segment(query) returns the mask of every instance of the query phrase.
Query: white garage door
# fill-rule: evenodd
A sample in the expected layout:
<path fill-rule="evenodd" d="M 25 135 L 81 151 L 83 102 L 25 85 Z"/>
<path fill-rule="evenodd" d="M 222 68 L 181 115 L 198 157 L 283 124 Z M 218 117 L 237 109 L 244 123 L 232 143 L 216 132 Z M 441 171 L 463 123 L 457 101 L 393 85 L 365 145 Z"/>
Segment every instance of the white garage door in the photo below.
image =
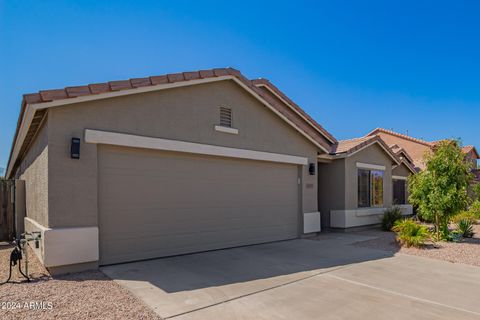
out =
<path fill-rule="evenodd" d="M 99 218 L 100 240 L 100 264 L 108 264 L 181 254 L 294 238 L 298 236 L 299 209 L 297 176 L 299 167 L 293 165 L 256 161 L 193 155 L 189 154 L 107 146 L 101 145 L 99 149 Z"/>

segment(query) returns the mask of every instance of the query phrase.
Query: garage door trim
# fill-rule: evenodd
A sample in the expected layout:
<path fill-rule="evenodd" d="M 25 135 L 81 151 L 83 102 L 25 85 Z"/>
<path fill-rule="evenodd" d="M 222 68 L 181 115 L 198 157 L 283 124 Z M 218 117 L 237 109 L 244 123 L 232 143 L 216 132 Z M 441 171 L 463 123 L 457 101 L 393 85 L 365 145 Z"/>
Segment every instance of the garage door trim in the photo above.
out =
<path fill-rule="evenodd" d="M 135 135 L 122 133 L 102 131 L 99 130 L 85 129 L 85 142 L 96 144 L 105 144 L 128 147 L 151 149 L 157 150 L 181 152 L 207 155 L 264 161 L 302 165 L 308 165 L 308 158 L 284 154 L 266 152 L 244 149 L 225 147 L 205 144 L 186 142 L 182 141 L 159 138 Z"/>

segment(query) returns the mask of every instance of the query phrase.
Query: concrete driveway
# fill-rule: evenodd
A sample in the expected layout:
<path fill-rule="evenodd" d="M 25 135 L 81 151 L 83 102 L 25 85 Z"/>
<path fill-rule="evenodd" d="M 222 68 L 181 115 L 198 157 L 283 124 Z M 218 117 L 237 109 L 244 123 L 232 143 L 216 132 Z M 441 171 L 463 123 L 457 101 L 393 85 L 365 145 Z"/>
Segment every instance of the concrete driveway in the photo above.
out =
<path fill-rule="evenodd" d="M 164 319 L 387 319 L 480 319 L 480 268 L 400 254 L 394 255 L 381 251 L 351 246 L 354 242 L 370 238 L 348 234 L 328 234 L 316 240 L 294 240 L 139 262 L 105 267 L 101 270 L 141 299 Z"/>

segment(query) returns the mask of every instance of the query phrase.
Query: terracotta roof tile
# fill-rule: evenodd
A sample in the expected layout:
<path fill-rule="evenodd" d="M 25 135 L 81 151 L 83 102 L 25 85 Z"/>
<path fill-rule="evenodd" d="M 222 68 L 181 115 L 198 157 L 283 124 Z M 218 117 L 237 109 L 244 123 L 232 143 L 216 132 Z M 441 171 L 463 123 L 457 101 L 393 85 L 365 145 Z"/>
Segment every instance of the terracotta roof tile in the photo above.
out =
<path fill-rule="evenodd" d="M 25 94 L 23 95 L 23 99 L 27 104 L 40 103 L 42 102 L 42 99 L 39 93 L 32 93 L 30 94 Z"/>
<path fill-rule="evenodd" d="M 343 153 L 347 153 L 351 151 L 354 151 L 355 148 L 365 145 L 365 142 L 371 142 L 373 141 L 373 137 L 359 137 L 361 138 L 356 138 L 345 140 L 339 140 L 338 143 L 332 151 L 336 154 Z"/>
<path fill-rule="evenodd" d="M 435 146 L 442 141 L 445 141 L 445 139 L 430 142 L 423 140 L 382 128 L 376 128 L 365 136 L 375 135 L 379 135 L 385 141 L 390 145 L 396 145 L 402 149 L 411 158 L 408 160 L 412 161 L 417 170 L 423 170 L 425 167 L 424 158 L 425 154 L 432 151 Z M 478 155 L 474 147 L 472 146 L 466 146 L 462 148 L 463 152 L 468 153 L 474 150 L 476 155 Z M 395 150 L 398 154 L 400 151 Z"/>
<path fill-rule="evenodd" d="M 167 74 L 168 81 L 172 83 L 177 82 L 185 80 L 184 79 L 183 73 L 176 73 L 172 74 Z"/>
<path fill-rule="evenodd" d="M 306 119 L 318 130 L 329 139 L 332 143 L 336 143 L 337 141 L 333 136 L 312 118 L 301 108 L 280 90 L 268 80 L 262 78 L 260 79 L 256 79 L 251 81 L 252 84 L 256 86 L 262 86 L 262 85 L 266 87 L 280 97 L 285 101 Z"/>
<path fill-rule="evenodd" d="M 366 135 L 368 136 L 370 135 L 374 135 L 380 132 L 386 133 L 388 134 L 397 136 L 402 138 L 408 140 L 423 144 L 428 146 L 432 144 L 431 143 L 420 139 L 416 138 L 403 134 L 390 130 L 389 130 L 382 128 L 377 128 L 375 129 Z"/>
<path fill-rule="evenodd" d="M 152 84 L 153 85 L 157 85 L 164 84 L 169 82 L 167 77 L 166 75 L 162 75 L 160 76 L 152 76 L 151 75 L 150 80 Z"/>
<path fill-rule="evenodd" d="M 272 93 L 257 87 L 254 82 L 246 78 L 237 70 L 233 68 L 218 68 L 216 69 L 177 73 L 157 76 L 153 76 L 146 78 L 136 78 L 128 80 L 113 81 L 106 83 L 95 83 L 84 86 L 80 86 L 68 87 L 64 89 L 50 90 L 24 95 L 22 103 L 21 116 L 23 113 L 27 104 L 47 102 L 52 100 L 72 98 L 80 96 L 100 94 L 114 91 L 130 89 L 133 90 L 138 87 L 153 86 L 176 82 L 225 76 L 230 75 L 247 87 L 251 89 L 254 94 L 259 96 L 272 106 L 271 107 L 281 114 L 294 124 L 298 130 L 302 132 L 323 149 L 330 150 L 332 144 L 337 142 L 335 138 L 318 124 L 315 120 L 310 117 L 297 105 L 272 84 L 265 80 L 276 94 L 284 98 L 285 102 L 280 101 L 273 96 Z M 15 143 L 21 123 L 21 118 L 19 118 L 16 131 L 14 138 Z"/>
<path fill-rule="evenodd" d="M 381 138 L 382 137 L 374 135 L 372 136 L 362 137 L 345 140 L 341 140 L 336 144 L 332 146 L 331 154 L 335 155 L 342 154 L 348 155 L 353 153 L 374 143 L 378 143 L 382 146 L 385 151 L 396 163 L 400 163 L 400 159 L 398 157 Z"/>
<path fill-rule="evenodd" d="M 226 68 L 227 73 L 234 76 L 238 77 L 242 76 L 241 72 L 239 70 L 232 68 L 228 67 L 230 68 Z"/>
<path fill-rule="evenodd" d="M 210 78 L 215 76 L 213 70 L 200 70 L 199 73 L 201 78 Z"/>
<path fill-rule="evenodd" d="M 184 76 L 185 80 L 189 80 L 200 79 L 200 76 L 199 72 L 184 72 L 183 75 Z"/>
<path fill-rule="evenodd" d="M 108 83 L 97 83 L 93 84 L 89 84 L 88 86 L 92 94 L 96 94 L 105 93 L 110 91 L 110 87 L 109 87 Z"/>
<path fill-rule="evenodd" d="M 130 79 L 130 82 L 133 88 L 144 87 L 144 86 L 148 86 L 152 85 L 150 78 L 146 77 L 147 78 L 136 78 Z"/>
<path fill-rule="evenodd" d="M 39 92 L 42 99 L 42 101 L 46 102 L 55 100 L 64 99 L 68 98 L 67 94 L 65 90 L 66 89 L 52 89 L 54 90 L 49 90 L 41 91 Z"/>
<path fill-rule="evenodd" d="M 87 95 L 91 94 L 90 90 L 88 86 L 76 86 L 74 87 L 66 87 L 65 90 L 66 91 L 69 98 L 72 98 L 80 96 Z"/>
<path fill-rule="evenodd" d="M 120 80 L 118 81 L 112 81 L 108 82 L 109 85 L 111 90 L 114 91 L 118 91 L 123 90 L 132 89 L 132 86 L 129 80 Z"/>
<path fill-rule="evenodd" d="M 229 75 L 228 71 L 224 68 L 216 68 L 218 69 L 213 69 L 214 75 L 218 77 L 220 76 L 224 76 Z"/>

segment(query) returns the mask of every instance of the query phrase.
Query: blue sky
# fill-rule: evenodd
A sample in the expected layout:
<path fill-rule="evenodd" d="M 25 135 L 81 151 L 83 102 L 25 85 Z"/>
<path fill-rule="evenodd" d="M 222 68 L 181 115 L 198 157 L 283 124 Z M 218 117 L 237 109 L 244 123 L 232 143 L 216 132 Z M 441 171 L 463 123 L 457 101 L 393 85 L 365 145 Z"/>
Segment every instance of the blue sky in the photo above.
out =
<path fill-rule="evenodd" d="M 360 136 L 379 126 L 431 140 L 447 137 L 461 137 L 464 143 L 480 146 L 480 136 L 477 131 L 480 114 L 480 18 L 480 1 L 295 1 L 282 3 L 278 1 L 111 1 L 14 1 L 0 0 L 0 167 L 6 167 L 19 110 L 22 94 L 45 89 L 191 70 L 233 66 L 250 78 L 267 77 L 286 93 L 338 139 Z"/>

